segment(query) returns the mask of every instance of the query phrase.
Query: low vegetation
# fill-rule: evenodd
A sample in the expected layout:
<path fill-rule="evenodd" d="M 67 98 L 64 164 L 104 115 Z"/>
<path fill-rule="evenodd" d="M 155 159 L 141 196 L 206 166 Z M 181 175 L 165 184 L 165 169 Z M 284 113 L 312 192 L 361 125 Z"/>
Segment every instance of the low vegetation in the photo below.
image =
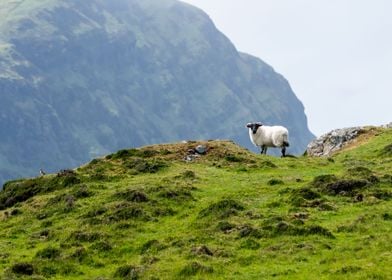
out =
<path fill-rule="evenodd" d="M 392 130 L 384 129 L 358 146 L 340 152 L 329 158 L 292 157 L 280 158 L 253 154 L 229 141 L 213 141 L 160 145 L 121 151 L 93 161 L 75 170 L 33 178 L 8 182 L 0 193 L 0 279 L 315 279 L 392 279 L 392 243 L 392 160 L 390 156 L 390 146 L 392 142 Z M 208 146 L 207 153 L 186 161 L 188 151 L 199 144 Z"/>

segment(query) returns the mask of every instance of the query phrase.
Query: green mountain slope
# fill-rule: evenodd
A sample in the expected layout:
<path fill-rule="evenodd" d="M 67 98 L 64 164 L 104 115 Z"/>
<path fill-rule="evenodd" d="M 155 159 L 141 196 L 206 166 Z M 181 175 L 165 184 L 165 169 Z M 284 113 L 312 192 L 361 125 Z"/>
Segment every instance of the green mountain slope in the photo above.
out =
<path fill-rule="evenodd" d="M 253 154 L 229 141 L 194 142 L 149 146 L 139 149 L 124 150 L 93 161 L 77 169 L 8 183 L 0 194 L 0 269 L 2 279 L 123 279 L 390 279 L 392 275 L 391 263 L 392 235 L 392 153 L 392 129 L 371 128 L 354 144 L 330 158 L 278 158 Z M 208 146 L 207 154 L 190 161 L 184 160 L 189 150 L 200 144 Z"/>
<path fill-rule="evenodd" d="M 303 106 L 291 89 L 287 81 L 269 66 L 257 58 L 238 52 L 230 41 L 218 31 L 207 15 L 198 9 L 184 3 L 172 0 L 86 0 L 7 0 L 0 3 L 0 132 L 0 183 L 6 179 L 29 175 L 36 175 L 40 167 L 53 172 L 62 168 L 71 168 L 98 156 L 126 147 L 137 147 L 149 144 L 164 143 L 189 139 L 232 139 L 244 147 L 252 148 L 244 124 L 255 120 L 288 126 L 291 134 L 290 153 L 302 153 L 312 136 L 308 128 Z"/>

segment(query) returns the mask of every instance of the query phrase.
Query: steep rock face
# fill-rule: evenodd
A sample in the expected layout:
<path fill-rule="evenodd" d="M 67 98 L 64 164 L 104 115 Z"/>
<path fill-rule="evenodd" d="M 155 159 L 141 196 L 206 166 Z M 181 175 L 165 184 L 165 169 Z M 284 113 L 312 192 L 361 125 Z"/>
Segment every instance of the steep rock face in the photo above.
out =
<path fill-rule="evenodd" d="M 301 153 L 313 136 L 308 128 L 303 106 L 292 91 L 287 81 L 261 60 L 246 54 L 239 53 L 227 38 L 217 30 L 207 15 L 198 9 L 178 1 L 170 0 L 89 0 L 85 1 L 73 0 L 4 0 L 0 8 L 0 90 L 1 94 L 0 113 L 0 181 L 20 176 L 34 175 L 40 167 L 50 171 L 78 165 L 93 158 L 121 148 L 188 139 L 232 139 L 243 146 L 251 148 L 245 124 L 255 120 L 271 124 L 283 124 L 290 130 L 290 153 Z"/>

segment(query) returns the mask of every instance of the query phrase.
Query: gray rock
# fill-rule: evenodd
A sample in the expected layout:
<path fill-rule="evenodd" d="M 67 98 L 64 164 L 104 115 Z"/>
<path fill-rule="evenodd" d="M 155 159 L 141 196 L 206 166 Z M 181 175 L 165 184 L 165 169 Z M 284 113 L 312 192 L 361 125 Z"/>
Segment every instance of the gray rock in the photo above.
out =
<path fill-rule="evenodd" d="M 190 162 L 195 160 L 199 158 L 200 156 L 196 154 L 190 154 L 192 155 L 187 155 L 184 159 L 185 161 Z"/>
<path fill-rule="evenodd" d="M 198 145 L 195 149 L 195 151 L 199 154 L 203 155 L 206 154 L 207 150 L 207 147 L 204 145 Z"/>
<path fill-rule="evenodd" d="M 357 137 L 364 131 L 364 127 L 353 127 L 349 128 L 337 129 L 323 135 L 309 143 L 307 147 L 307 154 L 310 156 L 330 156 L 335 152 L 339 150 L 352 141 Z"/>

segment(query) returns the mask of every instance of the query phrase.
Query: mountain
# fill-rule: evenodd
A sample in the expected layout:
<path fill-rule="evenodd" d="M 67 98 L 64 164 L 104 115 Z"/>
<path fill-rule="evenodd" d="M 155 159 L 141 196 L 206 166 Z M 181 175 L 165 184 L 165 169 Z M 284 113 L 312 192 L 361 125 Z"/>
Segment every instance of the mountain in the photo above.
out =
<path fill-rule="evenodd" d="M 7 279 L 391 279 L 392 269 L 391 262 L 392 226 L 392 160 L 392 129 L 366 128 L 355 141 L 327 158 L 316 157 L 281 158 L 254 154 L 230 141 L 209 141 L 168 144 L 123 150 L 92 161 L 80 168 L 34 178 L 8 182 L 0 193 L 0 279 Z M 185 162 L 184 157 L 199 144 L 205 146 L 206 153 Z"/>
<path fill-rule="evenodd" d="M 313 136 L 308 128 L 303 106 L 293 92 L 288 82 L 271 67 L 259 59 L 237 51 L 229 39 L 219 32 L 206 14 L 193 6 L 175 0 L 44 0 L 3 0 L 0 9 L 0 90 L 1 94 L 0 113 L 0 181 L 12 178 L 36 175 L 40 168 L 50 172 L 79 165 L 91 159 L 123 148 L 191 139 L 231 139 L 245 147 L 252 148 L 245 125 L 248 121 L 261 121 L 267 124 L 284 124 L 290 131 L 290 153 L 302 153 Z"/>

